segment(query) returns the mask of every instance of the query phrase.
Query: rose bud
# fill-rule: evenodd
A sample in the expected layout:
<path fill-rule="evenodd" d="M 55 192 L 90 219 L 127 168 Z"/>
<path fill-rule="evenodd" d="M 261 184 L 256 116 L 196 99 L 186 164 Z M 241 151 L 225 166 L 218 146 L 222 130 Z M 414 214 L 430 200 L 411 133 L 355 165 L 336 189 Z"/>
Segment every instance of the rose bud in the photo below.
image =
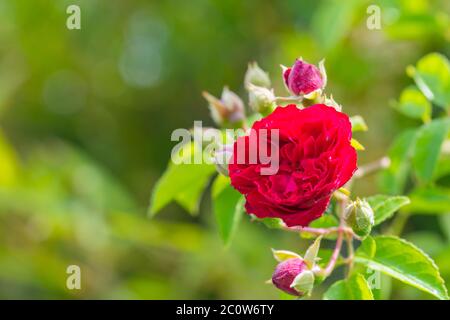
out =
<path fill-rule="evenodd" d="M 326 83 L 326 74 L 323 66 L 323 62 L 320 63 L 320 70 L 314 65 L 305 62 L 301 59 L 297 59 L 293 66 L 289 68 L 282 66 L 283 70 L 283 76 L 284 82 L 288 90 L 294 95 L 307 95 L 324 88 Z"/>
<path fill-rule="evenodd" d="M 351 227 L 355 233 L 362 238 L 364 238 L 369 235 L 374 224 L 374 214 L 372 209 L 366 200 L 362 200 L 358 198 L 357 200 L 353 202 L 345 209 L 344 216 L 347 225 Z"/>
<path fill-rule="evenodd" d="M 314 277 L 313 273 L 309 270 L 305 262 L 300 258 L 292 258 L 283 261 L 278 264 L 273 274 L 272 279 L 272 283 L 279 289 L 289 294 L 302 297 L 300 296 L 308 295 L 312 289 L 314 282 Z"/>
<path fill-rule="evenodd" d="M 249 90 L 249 104 L 252 109 L 256 112 L 263 114 L 268 114 L 272 112 L 275 106 L 275 96 L 272 90 L 263 87 L 257 86 L 250 84 L 248 88 Z"/>
<path fill-rule="evenodd" d="M 245 118 L 244 104 L 238 95 L 231 91 L 226 87 L 224 87 L 220 100 L 215 97 L 207 92 L 203 92 L 204 98 L 209 102 L 209 106 L 211 114 L 211 116 L 216 123 L 221 126 L 231 127 L 238 126 Z"/>
<path fill-rule="evenodd" d="M 253 63 L 249 63 L 247 71 L 245 75 L 244 83 L 246 88 L 248 88 L 250 84 L 251 85 L 268 88 L 270 88 L 271 84 L 270 78 L 269 78 L 268 74 L 259 67 L 256 62 L 251 62 Z"/>

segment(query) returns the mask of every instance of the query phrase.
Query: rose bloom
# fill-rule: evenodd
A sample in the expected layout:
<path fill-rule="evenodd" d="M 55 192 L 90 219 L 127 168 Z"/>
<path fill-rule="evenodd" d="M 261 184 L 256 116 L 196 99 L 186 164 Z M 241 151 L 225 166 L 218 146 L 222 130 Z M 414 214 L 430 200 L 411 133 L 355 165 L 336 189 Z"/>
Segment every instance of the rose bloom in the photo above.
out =
<path fill-rule="evenodd" d="M 238 152 L 248 152 L 250 139 L 248 135 L 240 137 L 235 143 L 232 158 L 228 167 L 232 186 L 245 196 L 246 200 L 245 206 L 247 213 L 256 215 L 259 219 L 269 217 L 282 219 L 287 226 L 306 226 L 312 221 L 320 217 L 326 209 L 333 192 L 342 186 L 350 179 L 357 168 L 357 155 L 355 150 L 351 145 L 351 124 L 347 115 L 337 111 L 333 108 L 322 104 L 317 104 L 302 110 L 293 105 L 289 105 L 285 107 L 277 107 L 273 113 L 253 124 L 252 129 L 257 133 L 262 130 L 279 129 L 279 169 L 274 175 L 261 175 L 261 169 L 270 165 L 266 162 L 262 163 L 259 158 L 252 163 L 246 155 L 245 161 L 238 161 Z M 238 150 L 239 139 L 245 139 L 239 143 L 245 146 L 245 150 Z M 270 132 L 266 143 L 270 144 Z"/>

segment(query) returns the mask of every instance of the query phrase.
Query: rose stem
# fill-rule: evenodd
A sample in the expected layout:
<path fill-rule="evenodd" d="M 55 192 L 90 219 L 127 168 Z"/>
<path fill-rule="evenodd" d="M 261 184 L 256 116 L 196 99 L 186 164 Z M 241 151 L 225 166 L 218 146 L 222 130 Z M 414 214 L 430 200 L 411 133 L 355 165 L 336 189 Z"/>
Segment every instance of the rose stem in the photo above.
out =
<path fill-rule="evenodd" d="M 298 102 L 302 102 L 303 98 L 304 97 L 298 96 L 291 96 L 287 97 L 275 97 L 275 102 L 278 103 L 289 103 L 289 102 L 293 103 Z"/>
<path fill-rule="evenodd" d="M 333 270 L 337 261 L 342 246 L 344 233 L 342 228 L 340 228 L 338 232 L 338 235 L 335 248 L 328 264 L 322 273 L 326 278 Z"/>
<path fill-rule="evenodd" d="M 387 156 L 377 160 L 360 167 L 354 174 L 354 178 L 360 178 L 366 175 L 374 172 L 381 169 L 388 168 L 390 165 L 390 160 Z"/>
<path fill-rule="evenodd" d="M 353 232 L 351 228 L 341 226 L 343 227 L 318 228 L 306 227 L 283 227 L 283 230 L 293 232 L 305 232 L 312 233 L 318 235 L 326 235 L 334 233 L 341 231 L 346 234 L 351 234 L 353 237 Z"/>
<path fill-rule="evenodd" d="M 351 273 L 353 268 L 354 254 L 353 242 L 353 238 L 351 235 L 347 234 L 346 235 L 347 247 L 348 253 L 347 262 L 348 266 L 347 273 L 347 278 Z"/>

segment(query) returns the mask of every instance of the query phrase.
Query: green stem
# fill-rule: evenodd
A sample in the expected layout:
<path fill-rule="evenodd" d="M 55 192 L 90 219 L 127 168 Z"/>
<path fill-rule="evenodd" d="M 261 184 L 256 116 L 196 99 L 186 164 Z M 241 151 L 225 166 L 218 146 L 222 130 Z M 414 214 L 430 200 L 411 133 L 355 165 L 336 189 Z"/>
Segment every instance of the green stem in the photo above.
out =
<path fill-rule="evenodd" d="M 348 266 L 347 271 L 347 276 L 348 278 L 351 274 L 354 264 L 354 255 L 353 238 L 352 236 L 347 234 L 346 237 L 348 254 L 347 261 Z"/>

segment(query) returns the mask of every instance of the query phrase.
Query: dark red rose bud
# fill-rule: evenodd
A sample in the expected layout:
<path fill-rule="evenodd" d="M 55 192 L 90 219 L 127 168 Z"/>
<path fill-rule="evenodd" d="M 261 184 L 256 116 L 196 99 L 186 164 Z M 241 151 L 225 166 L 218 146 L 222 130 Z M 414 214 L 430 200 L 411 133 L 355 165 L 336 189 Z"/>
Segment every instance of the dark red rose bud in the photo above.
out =
<path fill-rule="evenodd" d="M 277 266 L 273 274 L 272 279 L 272 283 L 279 289 L 289 294 L 297 296 L 302 296 L 307 292 L 300 292 L 291 286 L 297 276 L 308 269 L 306 263 L 302 259 L 298 258 L 292 258 L 287 260 L 280 262 Z"/>
<path fill-rule="evenodd" d="M 315 66 L 306 62 L 302 61 L 301 59 L 297 59 L 294 65 L 290 68 L 284 68 L 283 72 L 283 76 L 285 84 L 288 89 L 292 94 L 297 95 L 306 95 L 315 91 L 323 88 L 325 84 L 324 74 Z"/>

